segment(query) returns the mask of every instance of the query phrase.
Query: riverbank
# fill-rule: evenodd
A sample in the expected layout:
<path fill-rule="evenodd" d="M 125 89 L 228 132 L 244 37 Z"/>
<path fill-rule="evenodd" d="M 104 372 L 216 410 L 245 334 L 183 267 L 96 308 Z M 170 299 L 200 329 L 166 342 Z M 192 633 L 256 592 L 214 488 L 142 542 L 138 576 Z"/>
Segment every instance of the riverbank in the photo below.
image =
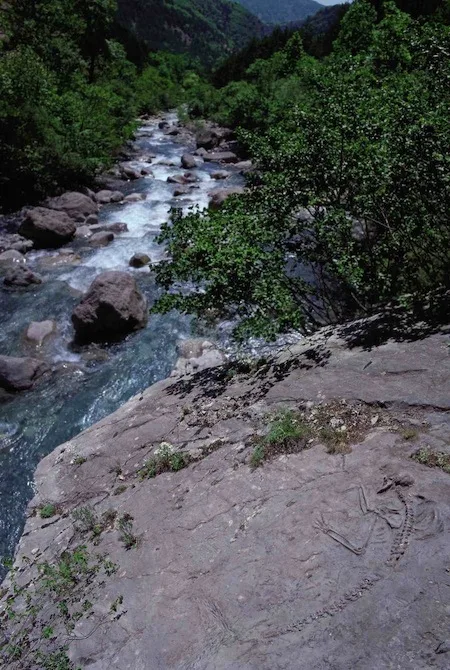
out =
<path fill-rule="evenodd" d="M 275 667 L 325 670 L 331 663 L 336 670 L 405 667 L 405 658 L 414 669 L 448 668 L 448 524 L 450 520 L 450 428 L 448 330 L 426 319 L 417 324 L 389 313 L 336 328 L 327 328 L 269 360 L 255 361 L 252 367 L 217 366 L 181 379 L 161 381 L 135 396 L 116 412 L 59 447 L 38 464 L 35 493 L 15 562 L 19 584 L 33 583 L 50 612 L 53 595 L 40 591 L 36 565 L 67 557 L 83 544 L 90 565 L 94 556 L 107 556 L 108 574 L 79 576 L 77 591 L 65 594 L 74 609 L 86 598 L 90 604 L 67 637 L 58 616 L 52 619 L 53 639 L 38 638 L 46 617 L 36 617 L 30 647 L 55 651 L 66 641 L 72 667 L 129 670 L 236 668 L 271 670 Z"/>
<path fill-rule="evenodd" d="M 157 292 L 145 255 L 154 263 L 164 257 L 164 250 L 155 241 L 162 223 L 168 220 L 170 207 L 206 207 L 215 194 L 243 187 L 244 179 L 236 156 L 235 163 L 216 162 L 198 154 L 187 170 L 188 157 L 198 150 L 194 132 L 179 125 L 174 113 L 161 117 L 143 120 L 127 157 L 99 181 L 99 192 L 67 197 L 64 204 L 82 208 L 68 213 L 75 226 L 69 230 L 69 240 L 56 249 L 33 249 L 30 239 L 16 236 L 24 213 L 7 219 L 7 230 L 0 234 L 1 251 L 10 256 L 1 262 L 0 291 L 0 356 L 29 357 L 45 363 L 46 371 L 30 391 L 12 394 L 3 389 L 0 410 L 0 492 L 2 503 L 0 522 L 0 555 L 11 556 L 21 532 L 26 505 L 33 493 L 33 473 L 38 462 L 58 445 L 112 412 L 138 392 L 171 374 L 179 355 L 179 342 L 195 336 L 210 339 L 214 334 L 197 328 L 190 318 L 174 313 L 165 316 L 151 315 L 145 328 L 107 347 L 99 343 L 81 346 L 75 343 L 71 314 L 95 278 L 105 271 L 119 271 L 131 274 L 150 308 Z M 210 149 L 198 146 L 199 153 L 213 154 L 214 144 L 225 141 L 214 136 L 214 129 L 205 129 L 203 142 L 211 142 Z M 39 282 L 21 286 L 10 279 L 25 274 L 36 277 Z M 37 339 L 29 337 L 30 323 L 51 324 L 51 328 L 39 330 Z M 194 365 L 185 358 L 184 368 Z"/>

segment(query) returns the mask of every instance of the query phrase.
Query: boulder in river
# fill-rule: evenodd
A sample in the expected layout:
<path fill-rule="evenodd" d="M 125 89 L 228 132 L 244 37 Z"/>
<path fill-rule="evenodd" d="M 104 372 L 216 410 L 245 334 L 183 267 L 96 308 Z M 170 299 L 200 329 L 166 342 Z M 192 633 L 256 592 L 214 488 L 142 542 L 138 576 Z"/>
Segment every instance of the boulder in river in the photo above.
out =
<path fill-rule="evenodd" d="M 105 204 L 121 202 L 124 198 L 124 194 L 120 191 L 113 191 L 104 189 L 96 193 L 96 201 L 100 204 Z"/>
<path fill-rule="evenodd" d="M 233 195 L 240 195 L 245 192 L 245 188 L 236 186 L 226 189 L 221 189 L 214 191 L 211 195 L 211 199 L 209 205 L 210 209 L 216 209 L 220 208 L 227 198 Z"/>
<path fill-rule="evenodd" d="M 5 286 L 11 287 L 24 288 L 34 284 L 42 284 L 42 278 L 37 274 L 33 272 L 28 268 L 22 265 L 18 265 L 9 269 L 5 274 L 3 281 Z"/>
<path fill-rule="evenodd" d="M 101 231 L 95 233 L 90 237 L 89 242 L 90 245 L 96 247 L 102 247 L 106 246 L 111 243 L 114 239 L 114 233 L 109 231 Z"/>
<path fill-rule="evenodd" d="M 66 212 L 42 207 L 36 207 L 27 211 L 25 218 L 19 229 L 20 234 L 33 241 L 36 248 L 57 248 L 69 242 L 74 236 L 76 229 L 76 225 L 74 221 Z"/>
<path fill-rule="evenodd" d="M 95 214 L 98 210 L 98 204 L 92 200 L 89 196 L 79 192 L 66 192 L 60 196 L 48 199 L 46 202 L 46 206 L 51 209 L 64 212 L 73 219 L 80 221 L 84 219 L 91 214 Z"/>
<path fill-rule="evenodd" d="M 196 168 L 200 161 L 198 156 L 197 158 L 191 154 L 186 153 L 182 155 L 181 160 L 181 164 L 183 168 L 189 170 L 195 168 Z"/>
<path fill-rule="evenodd" d="M 224 170 L 220 170 L 211 174 L 212 179 L 218 180 L 222 180 L 227 179 L 230 175 L 230 173 Z"/>
<path fill-rule="evenodd" d="M 187 186 L 181 185 L 177 187 L 176 187 L 174 191 L 174 197 L 177 197 L 188 194 L 189 193 L 189 189 Z"/>
<path fill-rule="evenodd" d="M 87 217 L 84 223 L 84 225 L 88 226 L 92 226 L 93 225 L 98 224 L 98 216 L 94 214 L 92 214 Z"/>
<path fill-rule="evenodd" d="M 195 183 L 199 181 L 199 179 L 197 175 L 192 172 L 185 172 L 183 176 L 185 183 Z"/>
<path fill-rule="evenodd" d="M 178 174 L 180 175 L 173 175 L 168 177 L 167 180 L 168 183 L 184 185 L 186 182 L 186 178 L 182 175 Z"/>
<path fill-rule="evenodd" d="M 56 332 L 56 328 L 57 324 L 54 320 L 44 320 L 46 321 L 37 322 L 35 321 L 30 323 L 27 329 L 25 337 L 27 341 L 37 347 L 41 347 L 44 341 Z"/>
<path fill-rule="evenodd" d="M 198 132 L 196 138 L 197 145 L 197 149 L 202 148 L 206 150 L 211 150 L 218 146 L 219 140 L 216 135 L 212 130 L 208 129 L 203 129 Z"/>
<path fill-rule="evenodd" d="M 15 233 L 0 233 L 0 254 L 6 251 L 14 250 L 22 253 L 26 253 L 28 251 L 33 248 L 33 242 Z"/>
<path fill-rule="evenodd" d="M 98 223 L 94 226 L 89 226 L 89 230 L 93 233 L 104 233 L 102 232 L 111 233 L 125 233 L 129 230 L 127 224 L 120 221 L 116 221 L 113 223 Z"/>
<path fill-rule="evenodd" d="M 145 266 L 149 264 L 150 262 L 150 258 L 147 254 L 143 253 L 135 253 L 130 259 L 129 261 L 129 265 L 134 268 L 140 268 Z"/>
<path fill-rule="evenodd" d="M 77 340 L 83 342 L 106 341 L 116 340 L 146 325 L 148 317 L 147 301 L 138 289 L 134 276 L 125 272 L 109 271 L 101 274 L 94 280 L 85 296 L 73 312 L 72 320 Z"/>
<path fill-rule="evenodd" d="M 129 203 L 133 203 L 142 201 L 146 199 L 146 194 L 144 193 L 133 193 L 128 195 L 124 197 L 124 202 Z"/>
<path fill-rule="evenodd" d="M 228 151 L 224 151 L 222 152 L 213 152 L 209 153 L 204 156 L 204 160 L 209 162 L 232 163 L 237 163 L 239 159 L 235 153 Z"/>
<path fill-rule="evenodd" d="M 209 152 L 203 147 L 199 147 L 194 151 L 194 155 L 196 156 L 203 157 Z"/>
<path fill-rule="evenodd" d="M 122 178 L 128 180 L 138 180 L 141 176 L 140 172 L 129 164 L 127 163 L 122 163 L 119 167 Z"/>
<path fill-rule="evenodd" d="M 23 254 L 16 250 L 10 249 L 0 254 L 0 267 L 4 267 L 8 268 L 19 265 L 25 264 L 26 260 Z"/>
<path fill-rule="evenodd" d="M 106 232 L 119 233 L 128 232 L 128 225 L 123 222 L 115 222 L 113 223 L 97 224 L 89 228 L 90 232 L 93 233 Z"/>
<path fill-rule="evenodd" d="M 10 392 L 15 392 L 30 389 L 41 376 L 49 370 L 48 365 L 41 360 L 29 357 L 20 358 L 5 356 L 0 356 L 0 388 Z"/>

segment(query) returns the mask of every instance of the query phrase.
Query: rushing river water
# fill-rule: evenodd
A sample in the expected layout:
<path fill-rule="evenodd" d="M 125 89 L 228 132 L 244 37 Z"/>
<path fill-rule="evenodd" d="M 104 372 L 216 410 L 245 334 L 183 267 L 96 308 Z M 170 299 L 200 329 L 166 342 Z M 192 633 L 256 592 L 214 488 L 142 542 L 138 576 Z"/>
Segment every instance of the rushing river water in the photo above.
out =
<path fill-rule="evenodd" d="M 129 337 L 121 343 L 95 350 L 75 350 L 72 345 L 71 311 L 97 274 L 106 270 L 128 270 L 134 274 L 141 289 L 152 305 L 157 291 L 152 275 L 147 268 L 136 270 L 129 268 L 129 259 L 136 252 L 146 252 L 154 262 L 163 256 L 165 250 L 154 242 L 162 223 L 168 220 L 171 205 L 206 207 L 211 190 L 224 187 L 223 182 L 215 182 L 209 175 L 220 166 L 208 162 L 195 169 L 199 188 L 189 192 L 188 196 L 174 199 L 174 185 L 167 183 L 167 177 L 184 172 L 180 167 L 180 156 L 191 148 L 178 143 L 160 130 L 156 122 L 143 128 L 137 134 L 135 145 L 140 157 L 131 163 L 152 170 L 153 175 L 123 185 L 125 193 L 144 192 L 147 198 L 139 202 L 104 206 L 99 215 L 100 222 L 126 222 L 129 231 L 118 235 L 108 247 L 93 249 L 85 242 L 77 241 L 69 245 L 82 259 L 77 265 L 51 264 L 51 260 L 58 252 L 35 252 L 27 255 L 28 266 L 41 274 L 45 280 L 43 284 L 25 291 L 0 291 L 0 353 L 8 355 L 36 355 L 24 342 L 24 332 L 29 322 L 53 319 L 58 323 L 58 335 L 44 347 L 41 356 L 54 364 L 55 370 L 50 380 L 0 406 L 0 556 L 11 556 L 22 531 L 25 508 L 33 493 L 33 474 L 38 461 L 60 444 L 112 412 L 136 393 L 170 374 L 176 360 L 176 341 L 191 334 L 191 319 L 174 312 L 164 316 L 152 315 L 146 328 Z M 230 169 L 231 177 L 226 181 L 227 186 L 242 184 L 242 176 Z M 145 160 L 151 153 L 155 156 L 150 164 Z M 167 115 L 168 121 L 176 121 L 175 115 Z"/>

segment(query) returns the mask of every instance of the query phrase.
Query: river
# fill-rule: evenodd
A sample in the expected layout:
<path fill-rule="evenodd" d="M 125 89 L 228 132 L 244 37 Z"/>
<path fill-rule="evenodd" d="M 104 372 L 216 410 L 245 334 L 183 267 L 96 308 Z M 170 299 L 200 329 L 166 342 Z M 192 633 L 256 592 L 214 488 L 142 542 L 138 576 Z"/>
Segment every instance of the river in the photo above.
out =
<path fill-rule="evenodd" d="M 126 270 L 134 274 L 141 290 L 152 304 L 157 294 L 154 278 L 148 267 L 137 270 L 129 268 L 129 260 L 135 252 L 145 252 L 156 262 L 164 256 L 164 249 L 155 242 L 162 223 L 168 220 L 170 208 L 175 205 L 185 208 L 197 205 L 202 208 L 207 206 L 210 192 L 225 185 L 211 178 L 211 173 L 224 166 L 206 162 L 194 170 L 197 175 L 199 188 L 180 198 L 174 199 L 174 185 L 167 182 L 167 177 L 181 173 L 180 156 L 193 148 L 179 143 L 158 128 L 158 118 L 137 131 L 134 143 L 137 157 L 131 164 L 152 171 L 153 175 L 131 182 L 124 182 L 123 193 L 144 192 L 147 199 L 138 202 L 104 206 L 98 215 L 101 223 L 126 222 L 129 232 L 118 234 L 108 247 L 94 249 L 81 240 L 68 245 L 81 258 L 77 264 L 53 264 L 52 258 L 58 253 L 42 251 L 27 253 L 27 265 L 43 277 L 45 283 L 25 291 L 0 289 L 0 353 L 7 355 L 37 355 L 25 344 L 24 333 L 29 322 L 53 319 L 58 323 L 57 336 L 46 345 L 40 355 L 52 363 L 54 370 L 51 378 L 31 391 L 20 394 L 0 405 L 0 556 L 11 556 L 22 531 L 26 507 L 33 494 L 33 475 L 37 463 L 57 446 L 114 411 L 136 393 L 170 374 L 177 357 L 176 340 L 192 336 L 193 320 L 175 312 L 165 315 L 151 315 L 146 328 L 111 346 L 78 350 L 72 344 L 73 332 L 70 319 L 72 310 L 96 275 L 107 270 Z M 226 187 L 242 184 L 244 178 L 230 167 L 231 176 L 226 182 Z M 171 123 L 176 122 L 176 115 L 169 114 L 164 117 Z M 148 155 L 155 155 L 149 164 Z"/>

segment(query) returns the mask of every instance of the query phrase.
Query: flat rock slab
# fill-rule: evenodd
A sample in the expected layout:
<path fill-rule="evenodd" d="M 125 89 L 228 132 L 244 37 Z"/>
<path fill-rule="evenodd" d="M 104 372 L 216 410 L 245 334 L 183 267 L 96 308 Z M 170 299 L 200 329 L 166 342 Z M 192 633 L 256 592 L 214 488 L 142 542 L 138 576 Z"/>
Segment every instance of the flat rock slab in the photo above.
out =
<path fill-rule="evenodd" d="M 36 475 L 37 494 L 32 507 L 52 500 L 65 512 L 90 504 L 100 514 L 110 508 L 132 515 L 138 546 L 126 551 L 116 528 L 104 532 L 96 549 L 107 553 L 120 569 L 106 584 L 92 619 L 80 625 L 69 652 L 74 664 L 94 669 L 266 670 L 293 668 L 308 670 L 363 670 L 448 668 L 449 584 L 448 574 L 450 503 L 450 476 L 445 471 L 416 463 L 410 456 L 424 446 L 449 452 L 450 420 L 448 337 L 444 332 L 421 333 L 420 338 L 409 342 L 387 338 L 369 347 L 357 325 L 352 332 L 325 330 L 245 374 L 226 366 L 214 367 L 182 379 L 161 381 L 126 403 L 121 409 L 55 450 L 40 463 Z M 331 454 L 320 441 L 297 454 L 284 454 L 254 470 L 248 464 L 255 436 L 268 430 L 268 413 L 278 408 L 314 407 L 345 400 L 356 414 L 368 412 L 368 428 L 355 439 L 350 453 Z M 19 557 L 32 555 L 41 560 L 73 542 L 74 532 L 70 514 L 46 523 L 37 516 L 29 516 L 19 550 Z M 142 480 L 136 475 L 161 441 L 192 454 L 187 468 Z M 124 611 L 116 622 L 108 618 L 109 605 L 122 594 Z M 413 438 L 402 429 L 405 425 L 417 427 Z"/>

